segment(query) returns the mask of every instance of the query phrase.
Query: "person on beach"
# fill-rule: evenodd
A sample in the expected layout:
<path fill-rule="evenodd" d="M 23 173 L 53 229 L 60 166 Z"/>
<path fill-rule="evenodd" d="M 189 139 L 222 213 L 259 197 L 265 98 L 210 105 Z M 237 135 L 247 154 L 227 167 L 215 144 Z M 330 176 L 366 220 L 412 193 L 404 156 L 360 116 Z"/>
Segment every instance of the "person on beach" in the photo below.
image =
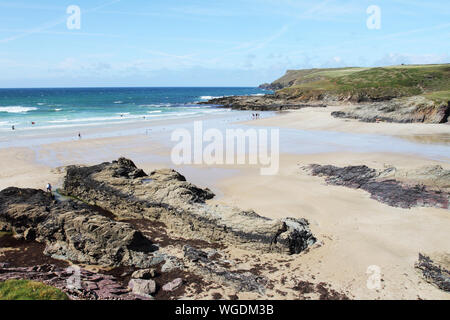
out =
<path fill-rule="evenodd" d="M 78 137 L 80 141 L 81 139 L 81 133 L 78 133 Z"/>
<path fill-rule="evenodd" d="M 14 131 L 15 130 L 15 126 L 13 124 L 12 126 L 12 130 Z"/>
<path fill-rule="evenodd" d="M 46 187 L 47 191 L 47 192 L 52 193 L 52 187 L 50 183 L 48 183 Z"/>

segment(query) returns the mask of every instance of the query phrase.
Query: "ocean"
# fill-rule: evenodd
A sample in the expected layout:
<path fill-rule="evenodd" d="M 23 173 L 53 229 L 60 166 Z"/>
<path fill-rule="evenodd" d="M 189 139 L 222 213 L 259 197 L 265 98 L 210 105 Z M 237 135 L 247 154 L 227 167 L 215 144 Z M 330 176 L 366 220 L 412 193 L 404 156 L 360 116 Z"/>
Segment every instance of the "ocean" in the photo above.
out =
<path fill-rule="evenodd" d="M 236 95 L 258 95 L 267 94 L 267 91 L 257 88 L 239 88 L 235 87 L 221 88 L 206 88 L 74 88 L 18 89 L 0 89 L 0 131 L 11 131 L 13 125 L 17 131 L 35 129 L 45 129 L 71 127 L 78 127 L 108 123 L 129 122 L 141 119 L 151 120 L 177 118 L 187 118 L 206 114 L 226 112 L 226 110 L 212 106 L 195 104 L 217 97 Z"/>

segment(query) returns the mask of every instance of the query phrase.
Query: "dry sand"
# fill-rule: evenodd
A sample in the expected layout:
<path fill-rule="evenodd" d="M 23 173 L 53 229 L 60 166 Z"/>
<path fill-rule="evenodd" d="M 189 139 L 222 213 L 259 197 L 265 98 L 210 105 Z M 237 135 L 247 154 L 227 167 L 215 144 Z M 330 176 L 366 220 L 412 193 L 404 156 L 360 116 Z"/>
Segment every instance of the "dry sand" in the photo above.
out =
<path fill-rule="evenodd" d="M 211 201 L 232 204 L 245 209 L 253 209 L 261 215 L 275 218 L 288 217 L 307 218 L 321 245 L 303 254 L 287 257 L 270 254 L 257 255 L 231 248 L 228 257 L 237 261 L 237 266 L 250 268 L 256 265 L 269 265 L 278 267 L 266 275 L 278 285 L 268 291 L 268 298 L 294 299 L 298 296 L 292 288 L 299 280 L 330 283 L 335 289 L 347 293 L 349 297 L 359 299 L 450 299 L 450 295 L 425 282 L 413 268 L 419 252 L 450 252 L 450 216 L 448 210 L 429 208 L 402 209 L 390 207 L 374 200 L 364 191 L 326 185 L 322 178 L 309 176 L 301 167 L 312 163 L 341 165 L 363 164 L 376 168 L 392 165 L 406 170 L 432 164 L 439 164 L 448 169 L 448 163 L 429 160 L 411 155 L 346 152 L 304 155 L 281 154 L 279 174 L 274 176 L 261 176 L 256 168 L 184 167 L 179 169 L 192 182 L 204 187 L 209 187 L 220 194 L 218 198 Z M 112 160 L 120 156 L 129 157 L 148 172 L 158 167 L 170 166 L 169 151 L 156 142 L 149 142 L 145 135 L 128 137 L 97 139 L 45 145 L 38 148 L 10 148 L 0 150 L 0 190 L 9 186 L 43 188 L 47 182 L 60 186 L 64 174 L 57 167 L 70 164 L 89 164 Z M 286 127 L 307 130 L 323 130 L 395 135 L 449 134 L 449 125 L 398 124 L 369 124 L 332 118 L 329 112 L 343 107 L 324 108 L 304 109 L 275 117 L 250 122 L 258 125 Z M 382 287 L 378 291 L 367 288 L 368 266 L 380 266 L 382 277 Z M 258 295 L 217 288 L 224 295 L 236 294 L 241 298 L 262 298 Z M 197 297 L 209 298 L 211 291 Z"/>
<path fill-rule="evenodd" d="M 442 136 L 449 140 L 450 134 L 450 124 L 430 124 L 414 123 L 410 124 L 392 123 L 383 122 L 379 123 L 368 123 L 350 119 L 342 119 L 331 116 L 331 112 L 345 110 L 346 106 L 329 106 L 325 108 L 306 108 L 279 113 L 281 114 L 277 117 L 255 120 L 244 123 L 249 124 L 265 126 L 273 126 L 306 130 L 315 130 L 356 133 L 373 134 L 389 135 L 402 137 L 407 136 L 416 136 L 427 135 Z"/>

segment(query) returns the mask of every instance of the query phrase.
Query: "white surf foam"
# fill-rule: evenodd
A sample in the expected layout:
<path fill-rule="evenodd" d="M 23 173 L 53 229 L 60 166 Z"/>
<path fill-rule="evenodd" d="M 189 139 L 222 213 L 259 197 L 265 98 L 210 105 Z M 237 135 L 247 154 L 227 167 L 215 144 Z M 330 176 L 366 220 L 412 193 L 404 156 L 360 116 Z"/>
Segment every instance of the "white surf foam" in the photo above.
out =
<path fill-rule="evenodd" d="M 37 108 L 33 107 L 14 106 L 8 106 L 4 107 L 0 107 L 0 112 L 15 113 L 25 113 L 29 111 L 37 110 Z"/>
<path fill-rule="evenodd" d="M 218 98 L 222 98 L 224 96 L 200 96 L 199 99 L 204 100 L 209 100 Z"/>
<path fill-rule="evenodd" d="M 161 104 L 149 104 L 139 105 L 139 107 L 151 107 L 155 108 L 154 107 L 158 108 L 163 107 L 169 107 L 173 106 L 173 104 L 167 103 L 163 103 Z"/>

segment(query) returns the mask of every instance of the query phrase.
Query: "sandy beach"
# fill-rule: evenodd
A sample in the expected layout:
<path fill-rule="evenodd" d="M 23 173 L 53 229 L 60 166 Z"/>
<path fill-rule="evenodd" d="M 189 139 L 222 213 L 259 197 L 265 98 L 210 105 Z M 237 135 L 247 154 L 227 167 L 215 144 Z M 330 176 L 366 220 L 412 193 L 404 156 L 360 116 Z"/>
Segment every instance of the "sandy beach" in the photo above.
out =
<path fill-rule="evenodd" d="M 415 207 L 410 209 L 394 208 L 371 198 L 367 192 L 339 186 L 327 185 L 322 177 L 313 177 L 303 168 L 310 164 L 318 164 L 342 166 L 363 165 L 378 169 L 394 166 L 399 169 L 410 170 L 424 166 L 437 165 L 450 170 L 450 154 L 441 154 L 439 159 L 422 154 L 395 152 L 362 152 L 358 149 L 323 152 L 288 152 L 282 148 L 279 174 L 271 176 L 260 176 L 258 168 L 247 166 L 175 166 L 171 163 L 167 132 L 148 136 L 144 133 L 114 137 L 84 139 L 80 141 L 56 142 L 29 147 L 13 147 L 0 149 L 0 162 L 5 164 L 0 173 L 0 190 L 10 186 L 42 189 L 48 181 L 57 187 L 61 185 L 64 174 L 63 166 L 74 164 L 90 165 L 124 156 L 133 160 L 148 173 L 157 168 L 170 167 L 180 171 L 191 182 L 201 187 L 208 187 L 216 193 L 217 197 L 207 203 L 232 205 L 245 209 L 252 209 L 261 215 L 272 218 L 296 217 L 308 219 L 312 231 L 319 240 L 319 244 L 307 252 L 282 258 L 277 269 L 267 275 L 280 284 L 267 292 L 266 298 L 296 299 L 295 290 L 289 289 L 300 279 L 317 283 L 323 282 L 355 299 L 450 299 L 450 295 L 426 282 L 413 267 L 420 253 L 448 254 L 450 250 L 450 218 L 448 210 L 428 207 Z M 261 127 L 275 127 L 311 132 L 339 132 L 358 135 L 363 134 L 401 138 L 417 147 L 448 145 L 450 133 L 450 125 L 424 124 L 364 123 L 353 120 L 336 119 L 330 116 L 331 111 L 340 110 L 346 106 L 322 108 L 307 108 L 240 124 Z M 280 256 L 273 254 L 264 254 L 251 257 L 249 252 L 229 248 L 229 257 L 240 262 L 241 267 L 259 265 L 280 260 Z M 370 276 L 369 266 L 377 266 L 381 269 L 382 285 L 380 289 L 368 289 L 367 282 Z M 237 294 L 240 299 L 262 298 L 257 294 L 229 292 L 226 288 L 214 290 L 224 295 Z M 210 298 L 210 292 L 196 296 L 200 298 Z"/>

